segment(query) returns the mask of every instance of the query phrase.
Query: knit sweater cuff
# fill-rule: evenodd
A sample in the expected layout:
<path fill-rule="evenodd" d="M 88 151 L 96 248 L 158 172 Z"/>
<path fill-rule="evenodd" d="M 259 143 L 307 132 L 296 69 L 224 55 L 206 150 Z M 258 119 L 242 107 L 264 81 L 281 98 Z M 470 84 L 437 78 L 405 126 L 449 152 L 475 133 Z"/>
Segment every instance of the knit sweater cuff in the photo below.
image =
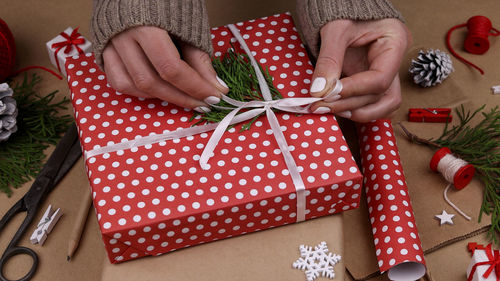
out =
<path fill-rule="evenodd" d="M 320 29 L 326 24 L 331 21 L 339 19 L 362 20 L 374 20 L 388 18 L 396 18 L 403 21 L 402 15 L 395 9 L 389 1 L 385 0 L 296 0 L 297 4 L 298 19 L 305 41 L 308 46 L 311 53 L 316 57 L 318 56 L 320 47 Z"/>
<path fill-rule="evenodd" d="M 91 33 L 95 57 L 98 64 L 102 67 L 103 64 L 102 55 L 104 49 L 112 37 L 125 30 L 138 26 L 154 26 L 167 30 L 169 34 L 210 54 L 213 53 L 210 36 L 210 29 L 204 0 L 94 0 L 93 14 L 91 22 Z"/>

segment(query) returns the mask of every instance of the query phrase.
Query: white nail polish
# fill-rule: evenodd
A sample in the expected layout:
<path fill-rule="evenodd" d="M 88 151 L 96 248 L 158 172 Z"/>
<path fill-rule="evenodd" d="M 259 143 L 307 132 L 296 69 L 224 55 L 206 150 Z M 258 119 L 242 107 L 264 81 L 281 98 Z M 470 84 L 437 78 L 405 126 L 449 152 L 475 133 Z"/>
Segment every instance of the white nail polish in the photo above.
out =
<path fill-rule="evenodd" d="M 334 94 L 339 94 L 343 89 L 343 85 L 341 81 L 337 79 L 336 79 L 334 88 L 331 93 L 333 94 L 336 93 Z"/>
<path fill-rule="evenodd" d="M 341 112 L 335 114 L 344 118 L 349 119 L 353 116 L 352 115 L 351 111 L 345 111 Z"/>
<path fill-rule="evenodd" d="M 208 104 L 212 105 L 217 104 L 220 102 L 220 98 L 219 98 L 215 96 L 210 96 L 204 99 L 204 101 Z"/>
<path fill-rule="evenodd" d="M 313 82 L 310 89 L 310 92 L 314 93 L 315 92 L 319 92 L 325 89 L 326 83 L 326 79 L 323 77 L 317 77 Z"/>
<path fill-rule="evenodd" d="M 334 94 L 336 95 L 328 96 L 327 99 L 326 97 L 324 101 L 327 102 L 333 102 L 340 99 L 341 97 L 341 95 L 339 94 Z"/>
<path fill-rule="evenodd" d="M 196 111 L 202 113 L 207 113 L 211 111 L 208 107 L 203 106 L 199 106 L 193 109 Z"/>
<path fill-rule="evenodd" d="M 319 107 L 312 113 L 317 114 L 322 114 L 329 113 L 331 111 L 330 108 L 326 107 Z"/>
<path fill-rule="evenodd" d="M 227 85 L 220 77 L 216 76 L 217 81 L 224 87 L 227 88 L 229 88 Z"/>

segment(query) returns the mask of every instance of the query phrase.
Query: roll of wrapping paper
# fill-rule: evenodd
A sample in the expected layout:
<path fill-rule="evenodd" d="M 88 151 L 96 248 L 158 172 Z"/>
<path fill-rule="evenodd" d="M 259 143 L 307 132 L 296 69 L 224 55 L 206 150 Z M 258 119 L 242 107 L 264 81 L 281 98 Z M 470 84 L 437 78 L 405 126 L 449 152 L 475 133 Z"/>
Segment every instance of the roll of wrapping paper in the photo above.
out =
<path fill-rule="evenodd" d="M 360 144 L 365 191 L 378 263 L 379 268 L 382 273 L 388 271 L 388 277 L 392 280 L 417 280 L 425 274 L 426 269 L 420 240 L 401 163 L 397 146 L 390 120 L 379 120 L 357 125 Z"/>

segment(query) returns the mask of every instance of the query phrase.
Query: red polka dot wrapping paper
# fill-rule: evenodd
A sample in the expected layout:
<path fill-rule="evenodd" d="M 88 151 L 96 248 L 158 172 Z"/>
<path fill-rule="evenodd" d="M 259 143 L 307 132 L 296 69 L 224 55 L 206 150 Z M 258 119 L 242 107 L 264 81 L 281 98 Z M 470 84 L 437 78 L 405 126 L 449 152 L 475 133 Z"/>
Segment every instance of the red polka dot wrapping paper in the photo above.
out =
<path fill-rule="evenodd" d="M 358 133 L 360 140 L 362 167 L 369 214 L 379 268 L 382 273 L 388 270 L 391 278 L 391 270 L 400 265 L 415 263 L 421 274 L 425 273 L 425 262 L 423 258 L 423 252 L 404 175 L 391 122 L 387 120 L 379 120 L 358 125 Z M 395 278 L 390 280 L 404 280 Z M 405 280 L 416 280 L 417 279 L 403 279 Z M 409 273 L 405 273 L 407 278 Z"/>
<path fill-rule="evenodd" d="M 157 255 L 181 248 L 296 222 L 296 192 L 284 160 L 264 115 L 258 119 L 248 131 L 239 132 L 240 125 L 228 130 L 222 138 L 209 162 L 210 170 L 202 170 L 198 161 L 211 132 L 99 155 L 86 159 L 86 166 L 102 236 L 110 261 L 114 263 L 150 255 Z M 96 67 L 94 57 L 90 55 L 70 58 L 66 65 L 73 104 L 82 147 L 87 152 L 99 147 L 192 126 L 197 120 L 191 121 L 192 112 L 160 100 L 138 98 L 121 94 L 109 87 L 105 75 Z M 303 115 L 277 113 L 281 128 L 306 186 L 306 219 L 333 214 L 358 207 L 362 183 L 361 175 L 333 115 Z M 288 13 L 236 24 L 257 59 L 274 77 L 274 84 L 284 97 L 307 97 L 313 68 Z M 220 56 L 231 46 L 232 36 L 228 28 L 220 27 L 212 29 L 212 38 L 216 56 Z M 232 42 L 237 51 L 241 51 L 237 42 Z"/>

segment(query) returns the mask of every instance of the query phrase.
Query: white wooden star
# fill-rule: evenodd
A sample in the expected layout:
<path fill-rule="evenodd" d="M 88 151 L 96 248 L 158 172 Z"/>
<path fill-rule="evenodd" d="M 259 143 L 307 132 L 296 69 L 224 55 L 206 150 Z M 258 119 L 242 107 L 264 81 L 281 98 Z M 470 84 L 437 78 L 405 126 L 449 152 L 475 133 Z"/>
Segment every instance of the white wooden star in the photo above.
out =
<path fill-rule="evenodd" d="M 435 215 L 436 218 L 440 220 L 440 225 L 447 224 L 453 225 L 453 223 L 452 218 L 456 215 L 452 214 L 448 214 L 444 209 L 440 215 Z"/>

